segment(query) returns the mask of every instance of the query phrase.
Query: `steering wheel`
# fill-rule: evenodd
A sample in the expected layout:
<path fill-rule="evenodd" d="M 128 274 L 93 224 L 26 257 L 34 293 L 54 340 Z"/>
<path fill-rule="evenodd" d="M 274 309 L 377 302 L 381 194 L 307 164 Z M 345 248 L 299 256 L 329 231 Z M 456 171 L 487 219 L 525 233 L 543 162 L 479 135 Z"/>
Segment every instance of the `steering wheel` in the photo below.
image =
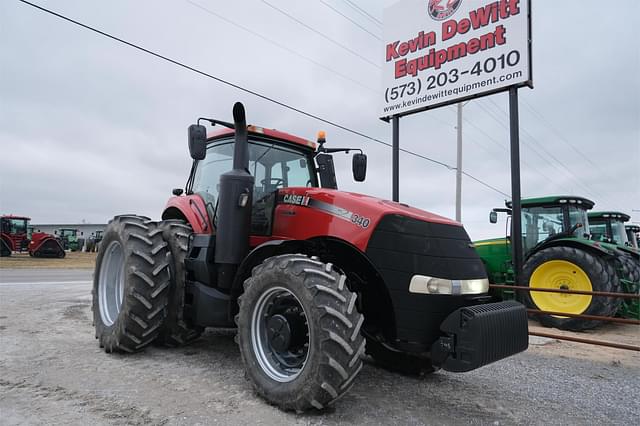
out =
<path fill-rule="evenodd" d="M 275 187 L 277 187 L 279 185 L 284 185 L 284 180 L 281 178 L 271 178 L 269 179 L 269 183 L 270 187 L 272 185 Z M 267 179 L 262 179 L 260 182 L 262 185 L 266 187 L 267 185 Z M 272 184 L 272 182 L 276 182 L 274 183 Z"/>

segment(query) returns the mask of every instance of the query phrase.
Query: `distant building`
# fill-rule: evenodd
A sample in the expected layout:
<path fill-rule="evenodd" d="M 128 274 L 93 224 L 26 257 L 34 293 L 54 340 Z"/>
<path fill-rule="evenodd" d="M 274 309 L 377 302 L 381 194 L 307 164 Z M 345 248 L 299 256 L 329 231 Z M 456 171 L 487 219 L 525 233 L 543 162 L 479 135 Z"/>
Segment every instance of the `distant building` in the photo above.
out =
<path fill-rule="evenodd" d="M 105 224 L 88 224 L 31 224 L 34 228 L 34 232 L 42 232 L 55 235 L 57 230 L 63 228 L 78 229 L 78 238 L 87 239 L 94 235 L 97 230 L 104 231 L 107 225 Z"/>

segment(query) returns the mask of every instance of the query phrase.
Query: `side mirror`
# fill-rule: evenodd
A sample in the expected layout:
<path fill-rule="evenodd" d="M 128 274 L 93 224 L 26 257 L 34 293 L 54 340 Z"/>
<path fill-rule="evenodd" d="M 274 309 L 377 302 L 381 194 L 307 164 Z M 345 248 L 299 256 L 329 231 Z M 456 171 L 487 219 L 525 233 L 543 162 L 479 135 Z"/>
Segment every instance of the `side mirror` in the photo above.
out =
<path fill-rule="evenodd" d="M 491 210 L 489 217 L 489 219 L 490 223 L 494 224 L 497 223 L 497 218 L 498 220 L 497 213 L 498 212 L 492 211 Z"/>
<path fill-rule="evenodd" d="M 207 141 L 206 130 L 205 126 L 194 124 L 188 127 L 188 142 L 190 155 L 192 159 L 197 160 L 203 160 L 206 155 L 206 147 Z"/>
<path fill-rule="evenodd" d="M 364 181 L 366 177 L 367 161 L 367 156 L 361 153 L 357 153 L 353 155 L 352 162 L 353 176 L 355 181 L 360 182 Z"/>

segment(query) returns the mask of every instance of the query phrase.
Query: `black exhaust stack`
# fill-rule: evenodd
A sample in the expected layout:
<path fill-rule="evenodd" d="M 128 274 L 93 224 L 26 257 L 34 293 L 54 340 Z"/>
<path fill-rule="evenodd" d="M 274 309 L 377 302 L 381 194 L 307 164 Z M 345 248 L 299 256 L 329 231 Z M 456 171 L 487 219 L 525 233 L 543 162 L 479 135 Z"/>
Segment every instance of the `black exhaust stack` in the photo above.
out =
<path fill-rule="evenodd" d="M 249 153 L 247 127 L 244 105 L 238 101 L 234 106 L 233 111 L 235 134 L 235 141 L 233 163 L 233 170 L 220 175 L 220 186 L 217 212 L 218 216 L 216 230 L 215 261 L 218 267 L 218 286 L 222 288 L 230 288 L 233 282 L 237 268 L 249 251 L 249 239 L 254 178 L 249 172 Z"/>

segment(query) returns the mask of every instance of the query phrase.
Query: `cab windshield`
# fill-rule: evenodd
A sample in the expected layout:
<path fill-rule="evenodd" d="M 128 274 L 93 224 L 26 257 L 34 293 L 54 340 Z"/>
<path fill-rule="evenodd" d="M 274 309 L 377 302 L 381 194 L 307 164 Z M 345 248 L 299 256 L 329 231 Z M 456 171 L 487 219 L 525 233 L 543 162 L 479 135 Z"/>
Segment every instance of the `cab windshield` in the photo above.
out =
<path fill-rule="evenodd" d="M 254 203 L 280 188 L 293 187 L 317 187 L 317 179 L 314 172 L 313 159 L 309 154 L 282 146 L 279 142 L 271 142 L 267 140 L 249 140 L 249 172 L 255 177 L 255 182 L 253 198 Z M 206 203 L 214 206 L 218 198 L 220 175 L 232 169 L 232 164 L 234 144 L 232 138 L 213 144 L 208 147 L 205 159 L 198 162 L 192 190 L 202 196 Z"/>
<path fill-rule="evenodd" d="M 590 231 L 592 235 L 592 239 L 598 241 L 609 242 L 620 245 L 626 245 L 628 242 L 627 234 L 625 229 L 624 222 L 608 218 L 592 218 L 590 227 Z"/>
<path fill-rule="evenodd" d="M 575 206 L 568 206 L 569 218 L 569 226 L 571 227 L 577 224 L 582 224 L 582 227 L 577 228 L 572 234 L 577 237 L 581 237 L 585 234 L 590 234 L 590 227 L 588 219 L 587 211 L 585 209 L 579 208 Z"/>
<path fill-rule="evenodd" d="M 624 222 L 616 220 L 611 220 L 611 228 L 612 238 L 615 244 L 620 245 L 627 245 L 628 241 L 627 234 L 625 227 Z"/>
<path fill-rule="evenodd" d="M 8 219 L 3 221 L 2 232 L 5 232 L 13 234 L 27 234 L 27 220 L 23 219 Z"/>
<path fill-rule="evenodd" d="M 551 207 L 530 207 L 522 209 L 523 244 L 525 252 L 530 250 L 539 243 L 552 236 L 563 231 L 563 214 L 562 207 L 557 206 Z"/>

